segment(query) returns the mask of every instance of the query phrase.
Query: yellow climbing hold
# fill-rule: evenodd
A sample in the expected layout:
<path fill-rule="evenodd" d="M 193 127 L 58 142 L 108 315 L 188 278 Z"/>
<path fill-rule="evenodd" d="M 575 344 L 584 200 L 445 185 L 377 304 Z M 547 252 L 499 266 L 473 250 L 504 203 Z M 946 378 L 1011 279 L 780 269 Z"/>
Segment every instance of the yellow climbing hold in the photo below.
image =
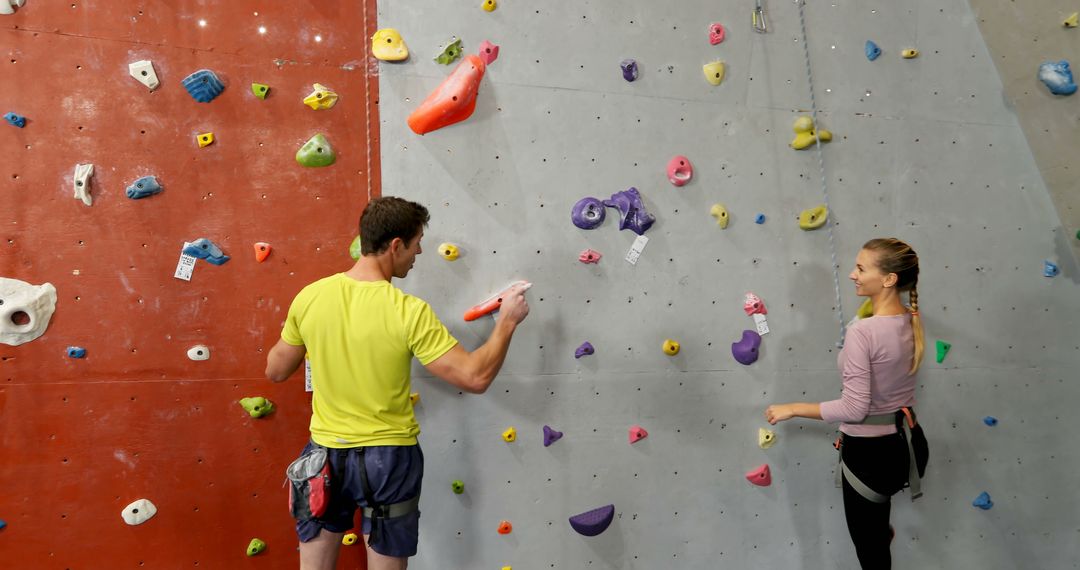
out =
<path fill-rule="evenodd" d="M 714 61 L 703 66 L 703 72 L 706 80 L 712 85 L 719 85 L 723 80 L 725 72 L 725 63 L 722 61 Z"/>
<path fill-rule="evenodd" d="M 484 0 L 482 6 L 483 10 L 490 12 L 494 11 L 497 6 L 496 0 Z"/>
<path fill-rule="evenodd" d="M 516 439 L 516 429 L 511 426 L 507 430 L 503 432 L 502 436 L 505 442 L 514 442 Z"/>
<path fill-rule="evenodd" d="M 1080 23 L 1080 12 L 1073 12 L 1069 17 L 1065 19 L 1063 23 L 1064 27 L 1069 28 L 1076 28 Z"/>
<path fill-rule="evenodd" d="M 680 345 L 677 341 L 670 339 L 666 339 L 662 345 L 662 349 L 667 355 L 672 356 L 677 355 L 680 350 Z"/>
<path fill-rule="evenodd" d="M 358 535 L 355 533 L 348 533 L 343 536 L 342 540 L 342 544 L 348 546 L 354 545 L 358 540 Z"/>
<path fill-rule="evenodd" d="M 763 428 L 759 428 L 758 437 L 758 446 L 763 449 L 768 449 L 775 443 L 776 439 L 775 433 L 773 431 Z"/>
<path fill-rule="evenodd" d="M 447 242 L 443 242 L 438 247 L 438 252 L 446 261 L 453 261 L 459 258 L 460 252 L 457 245 Z"/>
<path fill-rule="evenodd" d="M 828 212 L 826 205 L 819 205 L 819 206 L 802 211 L 799 218 L 799 225 L 802 230 L 812 230 L 817 229 L 823 226 L 827 220 Z"/>
<path fill-rule="evenodd" d="M 409 55 L 408 49 L 403 39 L 398 31 L 392 28 L 385 28 L 377 31 L 372 37 L 372 54 L 378 59 L 384 61 L 401 61 L 407 59 Z"/>
<path fill-rule="evenodd" d="M 728 225 L 730 217 L 728 212 L 723 204 L 717 203 L 712 206 L 710 210 L 710 215 L 716 219 L 718 227 L 725 230 Z"/>
<path fill-rule="evenodd" d="M 418 404 L 420 400 L 420 395 L 417 391 L 417 393 L 411 393 L 410 396 L 410 401 L 414 406 Z"/>
<path fill-rule="evenodd" d="M 873 306 L 872 299 L 867 298 L 860 307 L 857 311 L 857 318 L 860 319 L 868 318 L 873 316 Z"/>
<path fill-rule="evenodd" d="M 313 84 L 313 92 L 302 101 L 313 110 L 324 110 L 332 108 L 338 100 L 338 94 L 320 83 Z"/>
<path fill-rule="evenodd" d="M 813 119 L 808 116 L 802 116 L 797 119 L 792 127 L 796 135 L 790 146 L 796 150 L 801 150 L 811 147 L 815 142 L 815 138 L 819 138 L 823 142 L 827 142 L 832 140 L 832 135 L 829 131 L 822 129 L 815 132 L 815 127 Z"/>
<path fill-rule="evenodd" d="M 196 135 L 196 139 L 199 147 L 202 148 L 208 146 L 214 142 L 214 135 L 211 131 L 207 133 L 203 133 Z"/>
<path fill-rule="evenodd" d="M 919 55 L 919 51 L 913 48 L 909 48 L 901 51 L 901 56 L 905 59 L 911 59 L 915 58 Z"/>

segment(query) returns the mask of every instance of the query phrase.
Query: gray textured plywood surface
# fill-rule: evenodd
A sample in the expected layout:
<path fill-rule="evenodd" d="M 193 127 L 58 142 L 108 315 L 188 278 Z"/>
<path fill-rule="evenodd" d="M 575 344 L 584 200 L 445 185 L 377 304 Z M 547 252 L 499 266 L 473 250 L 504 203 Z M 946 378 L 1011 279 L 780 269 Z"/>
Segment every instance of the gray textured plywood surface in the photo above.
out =
<path fill-rule="evenodd" d="M 406 64 L 380 64 L 383 193 L 420 200 L 433 211 L 422 258 L 402 287 L 428 300 L 467 348 L 478 346 L 490 332 L 491 320 L 463 323 L 462 312 L 517 277 L 532 280 L 530 317 L 518 331 L 501 377 L 483 397 L 463 395 L 415 370 L 427 467 L 418 568 L 856 568 L 839 493 L 832 485 L 834 427 L 807 421 L 783 423 L 776 447 L 761 451 L 755 442 L 764 407 L 773 402 L 835 398 L 840 385 L 835 363 L 838 330 L 827 234 L 797 229 L 798 211 L 822 201 L 817 154 L 790 150 L 791 123 L 809 106 L 797 6 L 766 1 L 773 32 L 762 37 L 749 32 L 749 2 L 503 3 L 491 14 L 471 3 L 410 0 L 380 5 L 379 26 L 400 29 L 414 55 Z M 850 319 L 859 303 L 844 278 L 861 243 L 872 237 L 894 235 L 911 242 L 922 258 L 920 297 L 930 345 L 920 380 L 919 408 L 933 447 L 925 498 L 913 505 L 901 494 L 894 503 L 896 568 L 1075 568 L 1078 500 L 1068 486 L 1080 457 L 1065 441 L 1080 361 L 1077 268 L 1061 245 L 1054 206 L 966 2 L 810 3 L 805 12 L 821 122 L 836 138 L 824 148 L 845 314 Z M 472 119 L 419 138 L 406 128 L 405 118 L 450 71 L 429 59 L 450 35 L 462 37 L 469 53 L 485 38 L 501 46 L 500 59 L 488 68 Z M 569 207 L 582 196 L 605 196 L 636 186 L 657 219 L 637 266 L 622 261 L 635 235 L 617 228 L 614 209 L 600 228 L 585 232 L 570 224 Z M 764 338 L 761 360 L 747 368 L 732 360 L 729 345 L 754 323 L 741 309 L 747 290 L 765 299 L 772 332 Z M 605 534 L 588 540 L 569 529 L 567 516 L 614 502 L 617 520 Z M 694 161 L 695 178 L 678 190 L 666 182 L 663 166 L 678 153 Z M 715 58 L 729 64 L 723 85 L 707 86 L 699 68 Z M 768 488 L 752 487 L 742 474 L 769 462 L 775 482 Z M 719 231 L 707 211 L 720 201 L 733 213 L 729 228 Z M 641 79 L 626 84 L 617 63 L 628 56 L 640 61 Z M 710 47 L 705 28 L 714 20 L 729 27 L 726 42 Z M 463 257 L 449 264 L 434 252 L 443 240 L 462 246 Z M 954 344 L 946 362 L 934 363 L 932 342 L 939 337 Z M 865 39 L 875 39 L 886 53 L 872 64 L 862 55 Z M 969 504 L 984 489 L 995 498 L 995 509 L 983 513 Z M 567 433 L 547 449 L 540 441 L 543 423 Z M 599 265 L 582 265 L 576 255 L 588 246 L 605 254 Z M 631 447 L 625 438 L 632 423 L 649 429 L 649 438 Z M 659 350 L 664 338 L 680 340 L 683 352 L 671 359 Z M 572 350 L 587 339 L 597 347 L 596 355 L 575 361 Z M 1058 261 L 1063 275 L 1043 278 L 1043 259 Z M 519 441 L 506 445 L 499 434 L 513 424 Z M 922 50 L 916 61 L 898 58 L 906 46 Z M 508 537 L 495 533 L 503 518 L 515 524 Z M 461 478 L 467 494 L 454 496 L 448 484 Z M 993 430 L 981 424 L 986 414 L 1002 420 Z"/>

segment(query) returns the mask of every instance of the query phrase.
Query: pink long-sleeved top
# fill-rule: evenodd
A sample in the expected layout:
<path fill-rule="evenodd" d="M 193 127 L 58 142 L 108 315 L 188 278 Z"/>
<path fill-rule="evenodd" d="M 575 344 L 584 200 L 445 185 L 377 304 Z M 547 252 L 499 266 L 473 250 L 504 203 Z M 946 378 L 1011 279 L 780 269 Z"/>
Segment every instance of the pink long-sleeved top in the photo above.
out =
<path fill-rule="evenodd" d="M 843 380 L 842 398 L 820 403 L 822 419 L 830 423 L 841 422 L 840 431 L 851 436 L 878 436 L 896 433 L 895 425 L 874 426 L 858 424 L 867 416 L 894 412 L 902 407 L 915 405 L 916 376 L 908 374 L 913 359 L 914 346 L 910 312 L 898 315 L 876 316 L 862 319 L 849 326 L 843 347 L 838 356 L 838 364 Z"/>

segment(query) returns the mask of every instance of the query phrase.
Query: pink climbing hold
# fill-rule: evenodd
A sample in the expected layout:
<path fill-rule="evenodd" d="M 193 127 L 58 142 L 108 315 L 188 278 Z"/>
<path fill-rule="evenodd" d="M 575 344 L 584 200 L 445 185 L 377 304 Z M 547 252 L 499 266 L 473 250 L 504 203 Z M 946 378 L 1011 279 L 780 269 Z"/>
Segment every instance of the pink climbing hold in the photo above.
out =
<path fill-rule="evenodd" d="M 629 427 L 629 443 L 633 444 L 647 437 L 648 435 L 647 431 L 643 428 L 637 425 Z"/>
<path fill-rule="evenodd" d="M 771 473 L 768 464 L 764 464 L 759 467 L 751 471 L 746 474 L 746 479 L 754 485 L 763 486 L 767 486 L 771 485 Z"/>
<path fill-rule="evenodd" d="M 601 253 L 591 249 L 584 249 L 579 255 L 578 259 L 583 263 L 597 263 L 603 255 Z"/>
<path fill-rule="evenodd" d="M 711 45 L 716 45 L 724 41 L 726 32 L 724 26 L 719 23 L 712 23 L 709 27 L 709 41 Z"/>
<path fill-rule="evenodd" d="M 667 175 L 670 183 L 678 187 L 682 186 L 689 182 L 693 175 L 693 168 L 689 160 L 684 156 L 679 155 L 672 158 L 667 165 Z"/>
<path fill-rule="evenodd" d="M 478 55 L 483 62 L 487 65 L 489 65 L 497 59 L 499 54 L 499 46 L 492 43 L 490 41 L 484 40 L 479 47 Z"/>
<path fill-rule="evenodd" d="M 744 305 L 744 310 L 748 316 L 755 314 L 767 314 L 767 310 L 762 300 L 753 293 L 748 292 L 745 296 Z"/>

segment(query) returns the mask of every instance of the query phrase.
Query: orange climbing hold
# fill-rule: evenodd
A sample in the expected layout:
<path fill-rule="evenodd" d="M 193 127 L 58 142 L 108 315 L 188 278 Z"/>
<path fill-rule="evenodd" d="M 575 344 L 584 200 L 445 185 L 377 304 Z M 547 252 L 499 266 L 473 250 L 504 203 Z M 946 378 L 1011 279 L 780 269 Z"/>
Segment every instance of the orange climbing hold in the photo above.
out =
<path fill-rule="evenodd" d="M 258 242 L 254 244 L 255 256 L 257 262 L 263 262 L 269 255 L 271 251 L 271 245 L 265 242 Z"/>
<path fill-rule="evenodd" d="M 452 124 L 466 120 L 474 112 L 477 93 L 486 68 L 485 64 L 479 56 L 471 54 L 466 56 L 456 69 L 443 81 L 408 118 L 408 126 L 416 133 L 422 135 Z"/>
<path fill-rule="evenodd" d="M 512 533 L 512 524 L 508 521 L 504 520 L 500 522 L 498 529 L 498 533 L 503 535 Z"/>

